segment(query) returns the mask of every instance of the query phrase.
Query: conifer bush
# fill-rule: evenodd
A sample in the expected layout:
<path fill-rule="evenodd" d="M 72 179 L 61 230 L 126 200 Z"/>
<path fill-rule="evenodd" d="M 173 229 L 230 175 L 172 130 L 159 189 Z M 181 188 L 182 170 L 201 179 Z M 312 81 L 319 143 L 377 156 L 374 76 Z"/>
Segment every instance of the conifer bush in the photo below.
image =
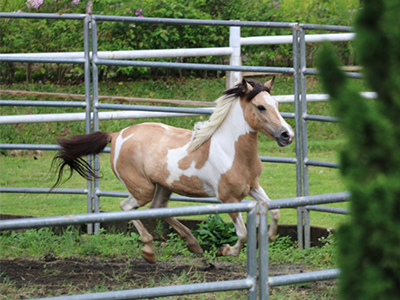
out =
<path fill-rule="evenodd" d="M 339 259 L 338 264 L 341 270 L 339 286 L 340 299 L 375 299 L 399 299 L 400 295 L 400 17 L 400 0 L 365 0 L 355 25 L 357 35 L 354 43 L 363 71 L 364 76 L 369 85 L 379 95 L 375 101 L 362 98 L 346 77 L 338 68 L 338 64 L 331 48 L 326 46 L 319 55 L 318 63 L 324 85 L 332 99 L 331 103 L 337 115 L 341 118 L 344 131 L 347 136 L 347 144 L 341 154 L 341 170 L 351 193 L 351 220 L 338 230 Z"/>

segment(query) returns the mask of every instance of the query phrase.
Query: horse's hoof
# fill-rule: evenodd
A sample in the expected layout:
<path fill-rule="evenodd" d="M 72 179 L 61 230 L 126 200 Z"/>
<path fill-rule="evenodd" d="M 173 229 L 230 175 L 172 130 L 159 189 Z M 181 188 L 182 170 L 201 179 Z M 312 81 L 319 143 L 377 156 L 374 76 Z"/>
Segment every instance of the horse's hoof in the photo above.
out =
<path fill-rule="evenodd" d="M 229 252 L 230 246 L 231 245 L 225 244 L 223 246 L 219 248 L 216 254 L 216 256 L 227 256 Z"/>
<path fill-rule="evenodd" d="M 142 248 L 142 255 L 145 260 L 150 263 L 155 263 L 156 261 L 156 257 L 154 253 L 152 246 L 146 245 Z"/>
<path fill-rule="evenodd" d="M 269 242 L 271 242 L 275 240 L 276 239 L 276 235 L 270 235 L 269 233 L 268 238 Z"/>
<path fill-rule="evenodd" d="M 197 255 L 202 255 L 203 253 L 203 251 L 201 247 L 197 244 L 189 244 L 191 245 L 187 245 L 188 250 L 192 253 L 196 254 Z"/>
<path fill-rule="evenodd" d="M 142 252 L 142 256 L 147 262 L 151 263 L 155 263 L 157 261 L 156 257 L 154 253 L 148 253 Z"/>

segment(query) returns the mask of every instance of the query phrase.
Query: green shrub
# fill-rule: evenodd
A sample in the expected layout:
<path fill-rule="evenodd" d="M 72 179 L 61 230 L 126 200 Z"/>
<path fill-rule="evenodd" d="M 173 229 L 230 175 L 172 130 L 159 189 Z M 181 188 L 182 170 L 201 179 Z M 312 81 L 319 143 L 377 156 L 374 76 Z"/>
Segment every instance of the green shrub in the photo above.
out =
<path fill-rule="evenodd" d="M 347 136 L 347 145 L 341 156 L 342 173 L 351 193 L 351 220 L 338 230 L 339 266 L 342 270 L 340 284 L 340 299 L 398 299 L 400 294 L 400 220 L 400 158 L 399 154 L 400 144 L 400 77 L 398 71 L 400 67 L 400 2 L 396 0 L 364 0 L 364 7 L 358 18 L 356 25 L 357 36 L 355 43 L 367 82 L 378 93 L 378 100 L 373 101 L 362 98 L 338 68 L 338 64 L 333 57 L 332 50 L 328 48 L 321 53 L 319 64 L 325 87 L 332 97 L 332 105 L 336 113 L 342 120 L 344 131 Z"/>
<path fill-rule="evenodd" d="M 219 248 L 225 244 L 234 244 L 238 239 L 233 222 L 225 223 L 220 216 L 217 214 L 208 216 L 206 220 L 202 222 L 197 230 L 193 231 L 194 236 L 198 239 L 201 246 L 203 250 L 211 253 L 215 253 Z"/>

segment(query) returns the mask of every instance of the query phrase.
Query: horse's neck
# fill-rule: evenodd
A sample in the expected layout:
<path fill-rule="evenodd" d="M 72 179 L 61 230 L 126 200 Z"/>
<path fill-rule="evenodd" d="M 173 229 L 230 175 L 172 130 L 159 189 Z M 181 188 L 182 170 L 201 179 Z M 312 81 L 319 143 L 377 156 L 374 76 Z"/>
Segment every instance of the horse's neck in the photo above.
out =
<path fill-rule="evenodd" d="M 226 117 L 224 121 L 216 131 L 212 137 L 212 143 L 215 147 L 212 146 L 212 148 L 222 150 L 225 155 L 231 156 L 235 156 L 235 147 L 239 147 L 238 143 L 244 143 L 243 147 L 245 147 L 251 152 L 257 152 L 257 132 L 253 130 L 244 118 L 243 114 L 243 110 L 240 104 L 240 101 L 237 101 L 232 108 Z"/>

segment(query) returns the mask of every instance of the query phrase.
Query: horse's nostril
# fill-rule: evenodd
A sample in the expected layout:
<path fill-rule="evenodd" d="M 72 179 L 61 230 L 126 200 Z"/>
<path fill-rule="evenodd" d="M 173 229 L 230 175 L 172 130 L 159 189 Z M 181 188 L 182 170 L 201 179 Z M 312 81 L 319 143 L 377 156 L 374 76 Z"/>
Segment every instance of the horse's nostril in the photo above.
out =
<path fill-rule="evenodd" d="M 287 131 L 286 131 L 281 134 L 281 138 L 285 141 L 287 141 L 291 138 L 290 137 Z"/>

